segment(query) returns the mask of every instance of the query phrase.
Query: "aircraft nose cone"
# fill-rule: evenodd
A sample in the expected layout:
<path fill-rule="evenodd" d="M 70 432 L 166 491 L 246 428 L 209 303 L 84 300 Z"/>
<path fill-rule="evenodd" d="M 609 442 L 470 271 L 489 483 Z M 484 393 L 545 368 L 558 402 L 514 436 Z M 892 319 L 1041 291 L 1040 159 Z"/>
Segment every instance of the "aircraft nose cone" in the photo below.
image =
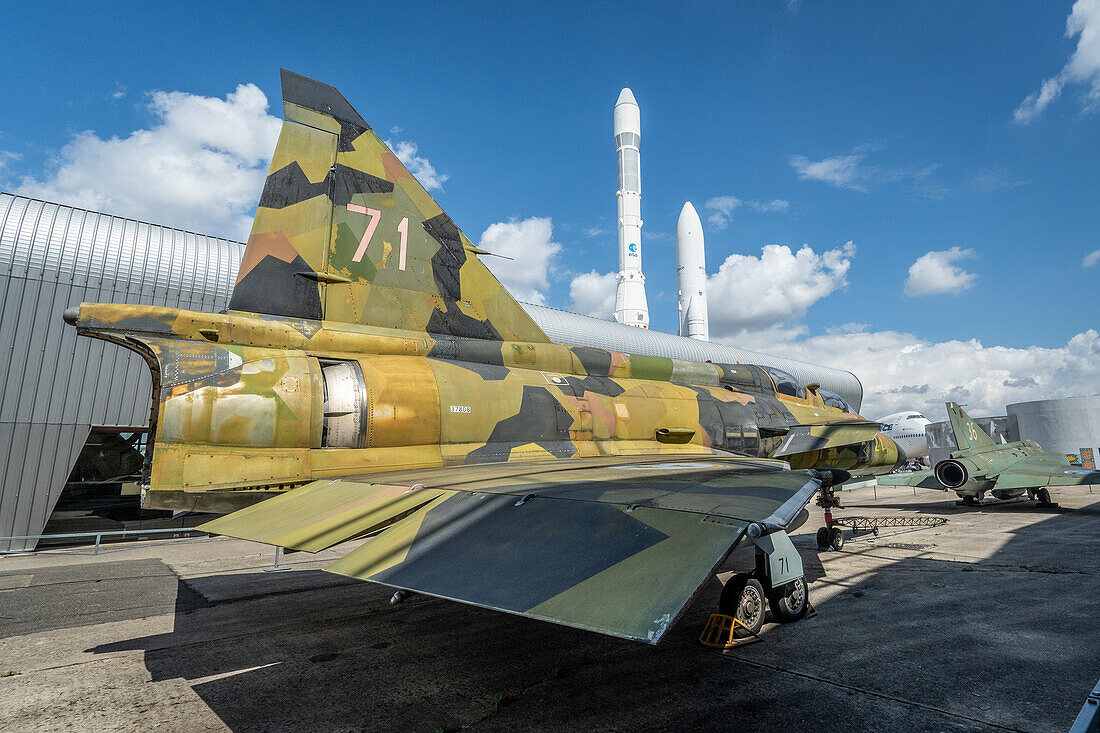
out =
<path fill-rule="evenodd" d="M 75 325 L 79 318 L 79 306 L 66 308 L 63 313 L 63 318 L 65 322 L 71 325 Z"/>

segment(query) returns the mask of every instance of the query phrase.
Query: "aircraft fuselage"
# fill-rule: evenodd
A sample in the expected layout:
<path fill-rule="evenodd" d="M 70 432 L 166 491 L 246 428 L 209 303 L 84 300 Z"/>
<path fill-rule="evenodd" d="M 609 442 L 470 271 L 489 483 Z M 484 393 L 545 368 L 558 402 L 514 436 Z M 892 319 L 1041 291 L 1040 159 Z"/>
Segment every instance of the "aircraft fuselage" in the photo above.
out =
<path fill-rule="evenodd" d="M 235 312 L 216 314 L 132 305 L 85 304 L 65 316 L 84 334 L 109 340 L 143 354 L 152 371 L 154 437 L 144 507 L 226 512 L 316 479 L 410 468 L 554 458 L 696 452 L 771 457 L 791 426 L 861 421 L 858 415 L 828 406 L 817 390 L 795 385 L 804 396 L 780 394 L 770 373 L 754 365 L 692 362 L 556 344 L 483 340 Z M 783 456 L 795 468 L 832 468 L 875 473 L 889 471 L 900 462 L 897 446 L 880 434 L 871 440 Z"/>

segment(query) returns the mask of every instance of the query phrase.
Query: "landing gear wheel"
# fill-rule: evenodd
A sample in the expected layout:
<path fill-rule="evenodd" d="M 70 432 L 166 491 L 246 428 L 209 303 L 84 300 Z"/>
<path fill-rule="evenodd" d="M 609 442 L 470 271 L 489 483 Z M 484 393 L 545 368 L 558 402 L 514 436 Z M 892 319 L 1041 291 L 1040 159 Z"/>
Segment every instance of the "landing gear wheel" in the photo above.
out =
<path fill-rule="evenodd" d="M 833 527 L 830 532 L 829 539 L 829 544 L 833 549 L 838 551 L 842 549 L 844 544 L 844 538 L 842 530 L 838 527 Z"/>
<path fill-rule="evenodd" d="M 766 596 L 760 582 L 749 575 L 737 573 L 724 586 L 719 602 L 719 612 L 735 618 L 746 626 L 751 632 L 737 625 L 733 631 L 735 636 L 743 638 L 759 632 L 764 623 L 766 604 Z"/>
<path fill-rule="evenodd" d="M 1043 488 L 1036 492 L 1035 496 L 1038 501 L 1040 506 L 1049 506 L 1052 504 L 1049 490 L 1047 488 Z"/>
<path fill-rule="evenodd" d="M 816 535 L 817 544 L 819 549 L 827 549 L 829 545 L 829 537 L 830 527 L 820 527 Z"/>
<path fill-rule="evenodd" d="M 800 577 L 772 590 L 768 595 L 768 601 L 773 615 L 776 620 L 783 623 L 788 623 L 800 620 L 805 617 L 808 609 L 808 589 L 804 578 Z"/>

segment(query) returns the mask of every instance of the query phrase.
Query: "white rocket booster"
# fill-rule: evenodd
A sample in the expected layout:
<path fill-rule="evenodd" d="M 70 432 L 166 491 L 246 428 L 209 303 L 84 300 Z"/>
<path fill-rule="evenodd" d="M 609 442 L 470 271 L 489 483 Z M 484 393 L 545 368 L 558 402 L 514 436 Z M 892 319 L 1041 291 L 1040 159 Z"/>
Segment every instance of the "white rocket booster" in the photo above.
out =
<path fill-rule="evenodd" d="M 630 88 L 623 88 L 614 108 L 614 133 L 618 163 L 618 236 L 620 269 L 618 279 L 614 317 L 617 322 L 648 329 L 649 318 L 641 264 L 640 232 L 642 224 L 640 216 L 640 110 Z"/>
<path fill-rule="evenodd" d="M 686 202 L 679 216 L 676 232 L 676 243 L 679 319 L 679 336 L 709 341 L 709 330 L 706 287 L 705 250 L 701 222 L 697 213 L 691 202 Z"/>

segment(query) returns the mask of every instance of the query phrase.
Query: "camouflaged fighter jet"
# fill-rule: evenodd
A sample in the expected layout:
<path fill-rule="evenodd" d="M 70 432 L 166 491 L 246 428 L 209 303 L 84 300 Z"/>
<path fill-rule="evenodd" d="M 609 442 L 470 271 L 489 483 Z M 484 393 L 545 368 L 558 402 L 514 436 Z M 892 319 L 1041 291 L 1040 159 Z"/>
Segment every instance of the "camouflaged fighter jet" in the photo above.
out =
<path fill-rule="evenodd" d="M 799 558 L 785 532 L 819 488 L 844 480 L 847 470 L 888 471 L 900 462 L 897 446 L 835 396 L 776 370 L 751 365 L 698 363 L 554 344 L 478 259 L 483 256 L 336 89 L 283 70 L 284 121 L 227 313 L 209 313 L 135 305 L 85 304 L 64 314 L 80 333 L 119 344 L 144 356 L 153 376 L 150 455 L 142 506 L 229 514 L 202 527 L 212 532 L 310 552 L 371 535 L 326 570 L 391 586 L 633 639 L 656 643 L 719 562 L 742 541 L 757 544 L 759 571 L 726 584 L 722 607 L 759 629 L 767 598 L 776 616 L 789 621 L 806 613 L 806 588 Z"/>
<path fill-rule="evenodd" d="M 878 483 L 886 485 L 921 487 L 955 492 L 964 504 L 977 505 L 988 491 L 997 499 L 1009 499 L 1026 494 L 1043 505 L 1052 506 L 1048 487 L 1100 484 L 1100 471 L 1073 468 L 1064 454 L 1044 451 L 1033 440 L 998 444 L 954 402 L 947 402 L 946 406 L 958 450 L 950 452 L 950 458 L 937 463 L 934 469 L 880 477 Z"/>

